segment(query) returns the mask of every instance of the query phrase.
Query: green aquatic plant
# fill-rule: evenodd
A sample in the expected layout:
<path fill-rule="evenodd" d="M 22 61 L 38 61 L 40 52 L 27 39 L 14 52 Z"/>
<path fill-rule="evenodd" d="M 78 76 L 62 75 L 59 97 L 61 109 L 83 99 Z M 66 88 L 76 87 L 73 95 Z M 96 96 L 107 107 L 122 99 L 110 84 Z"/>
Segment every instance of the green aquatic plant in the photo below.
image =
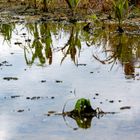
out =
<path fill-rule="evenodd" d="M 69 126 L 69 127 L 74 129 L 75 130 L 79 129 L 77 128 L 72 127 L 68 122 L 67 123 L 66 117 L 69 117 L 75 120 L 79 128 L 87 129 L 91 127 L 91 123 L 93 118 L 95 117 L 99 119 L 100 118 L 107 114 L 114 114 L 117 112 L 104 112 L 99 108 L 93 109 L 91 105 L 90 100 L 85 98 L 81 98 L 76 101 L 75 106 L 73 110 L 68 112 L 65 112 L 66 102 L 63 108 L 63 109 L 62 113 L 56 113 L 56 111 L 49 111 L 47 115 L 50 116 L 51 114 L 58 115 L 62 115 L 67 126 Z"/>
<path fill-rule="evenodd" d="M 69 7 L 72 11 L 72 13 L 73 15 L 77 7 L 81 0 L 65 0 Z"/>
<path fill-rule="evenodd" d="M 82 99 L 78 99 L 75 105 L 75 107 L 73 111 L 72 110 L 69 116 L 76 120 L 78 127 L 85 129 L 90 128 L 91 126 L 91 122 L 93 117 L 96 116 L 96 112 L 92 107 L 89 99 L 81 98 Z"/>
<path fill-rule="evenodd" d="M 76 122 L 79 128 L 81 128 L 86 129 L 91 127 L 91 122 L 93 117 L 97 117 L 99 118 L 105 114 L 107 114 L 102 111 L 102 110 L 98 108 L 94 109 L 92 107 L 89 99 L 83 98 L 81 98 L 77 100 L 75 106 L 73 110 L 69 112 L 63 112 L 64 116 L 67 116 L 73 118 Z M 109 114 L 112 112 L 108 112 Z"/>
<path fill-rule="evenodd" d="M 78 100 L 77 101 L 75 105 L 74 112 L 78 112 L 80 114 L 81 113 L 85 113 L 86 111 L 86 113 L 94 111 L 93 110 L 91 106 L 90 101 L 89 99 L 82 98 Z"/>
<path fill-rule="evenodd" d="M 124 18 L 126 18 L 128 14 L 129 4 L 128 0 L 112 0 L 114 10 L 115 16 L 115 17 L 118 21 L 118 30 L 119 32 L 123 32 L 122 25 L 122 21 L 123 23 Z"/>
<path fill-rule="evenodd" d="M 14 23 L 12 24 L 0 24 L 0 31 L 4 37 L 4 41 L 10 41 L 12 37 L 12 33 L 15 28 L 15 24 Z"/>
<path fill-rule="evenodd" d="M 79 128 L 81 128 L 86 129 L 91 127 L 91 124 L 92 118 L 96 116 L 97 114 L 96 110 L 93 109 L 91 105 L 90 100 L 85 98 L 81 98 L 77 100 L 75 106 L 73 110 L 69 112 L 64 112 L 64 108 L 63 111 L 64 118 L 66 116 L 67 116 L 75 120 Z M 70 125 L 66 122 L 66 119 L 64 119 L 68 126 Z"/>
<path fill-rule="evenodd" d="M 80 1 L 81 0 L 66 0 L 67 4 L 68 4 L 69 8 L 74 9 L 77 7 Z"/>

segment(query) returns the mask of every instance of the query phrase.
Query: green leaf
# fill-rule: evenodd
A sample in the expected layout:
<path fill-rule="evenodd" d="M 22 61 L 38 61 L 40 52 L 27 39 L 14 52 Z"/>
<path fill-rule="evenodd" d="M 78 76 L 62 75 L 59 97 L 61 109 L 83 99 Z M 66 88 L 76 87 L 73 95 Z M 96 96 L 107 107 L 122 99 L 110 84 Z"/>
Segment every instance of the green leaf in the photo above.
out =
<path fill-rule="evenodd" d="M 87 112 L 86 108 L 87 109 L 92 109 L 90 102 L 90 100 L 88 99 L 82 98 L 78 100 L 75 105 L 75 111 L 78 111 L 78 113 L 85 112 Z"/>

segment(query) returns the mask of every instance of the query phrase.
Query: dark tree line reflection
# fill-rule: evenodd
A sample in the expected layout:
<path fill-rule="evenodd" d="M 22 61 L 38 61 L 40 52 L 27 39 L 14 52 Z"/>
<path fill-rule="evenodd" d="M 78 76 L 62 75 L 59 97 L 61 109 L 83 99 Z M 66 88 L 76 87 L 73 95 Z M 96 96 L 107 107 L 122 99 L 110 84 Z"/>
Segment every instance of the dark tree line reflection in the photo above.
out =
<path fill-rule="evenodd" d="M 122 65 L 125 74 L 127 78 L 135 78 L 135 69 L 140 67 L 139 61 L 140 57 L 140 34 L 135 34 L 132 30 L 130 33 L 131 27 L 128 28 L 127 32 L 120 34 L 115 32 L 115 25 L 103 25 L 95 24 L 90 30 L 90 32 L 84 30 L 85 24 L 83 23 L 70 24 L 52 23 L 35 23 L 31 24 L 22 25 L 25 33 L 22 33 L 22 37 L 24 37 L 24 41 L 14 43 L 23 47 L 25 59 L 27 64 L 31 65 L 38 61 L 38 65 L 42 65 L 46 64 L 51 65 L 53 62 L 53 57 L 54 53 L 61 52 L 62 56 L 60 63 L 64 62 L 66 58 L 70 58 L 76 66 L 78 64 L 78 60 L 80 56 L 81 51 L 83 47 L 82 43 L 85 43 L 87 48 L 89 47 L 98 50 L 99 53 L 93 53 L 92 57 L 96 60 L 103 64 L 112 64 L 112 68 L 116 63 L 120 63 Z M 4 40 L 10 43 L 12 38 L 12 35 L 15 31 L 18 35 L 21 30 L 18 29 L 18 25 L 12 24 L 0 24 L 0 35 L 3 36 Z M 63 46 L 56 47 L 54 41 L 53 43 L 54 38 L 59 42 L 67 39 L 63 45 Z M 102 56 L 99 56 L 104 54 L 104 58 L 100 57 Z M 137 31 L 137 27 L 133 30 Z"/>

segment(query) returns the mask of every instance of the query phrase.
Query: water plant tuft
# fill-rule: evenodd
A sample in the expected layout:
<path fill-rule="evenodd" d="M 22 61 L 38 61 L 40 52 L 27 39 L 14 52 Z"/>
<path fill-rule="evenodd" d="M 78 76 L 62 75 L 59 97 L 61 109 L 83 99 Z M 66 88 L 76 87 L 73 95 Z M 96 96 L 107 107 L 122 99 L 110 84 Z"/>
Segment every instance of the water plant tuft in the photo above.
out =
<path fill-rule="evenodd" d="M 126 18 L 128 14 L 129 4 L 128 0 L 112 0 L 114 12 L 115 14 L 115 18 L 117 19 L 118 23 L 118 27 L 117 31 L 120 31 L 118 32 L 123 33 L 124 32 L 122 28 L 122 23 L 124 19 L 125 18 Z"/>
<path fill-rule="evenodd" d="M 76 113 L 80 114 L 81 113 L 89 113 L 94 112 L 94 110 L 91 106 L 90 100 L 89 99 L 81 98 L 82 99 L 78 99 L 75 105 L 75 107 L 73 111 Z"/>
<path fill-rule="evenodd" d="M 69 7 L 72 11 L 73 16 L 75 13 L 75 11 L 78 5 L 81 0 L 65 0 Z"/>

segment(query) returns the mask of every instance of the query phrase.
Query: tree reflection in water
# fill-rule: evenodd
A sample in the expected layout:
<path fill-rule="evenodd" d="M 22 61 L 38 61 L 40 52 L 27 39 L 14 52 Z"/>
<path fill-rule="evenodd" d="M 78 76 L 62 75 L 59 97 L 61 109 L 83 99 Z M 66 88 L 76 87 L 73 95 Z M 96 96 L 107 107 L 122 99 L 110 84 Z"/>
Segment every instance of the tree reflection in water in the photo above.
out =
<path fill-rule="evenodd" d="M 24 47 L 24 49 L 25 59 L 27 64 L 32 65 L 34 63 L 35 59 L 38 59 L 41 66 L 42 65 L 46 63 L 46 61 L 47 59 L 50 66 L 52 63 L 52 40 L 50 30 L 48 25 L 46 24 L 39 24 L 39 26 L 36 22 L 35 24 L 27 24 L 26 26 L 30 32 L 33 36 L 33 41 L 29 45 Z M 32 53 L 32 56 L 30 61 L 27 57 L 28 49 L 29 47 Z"/>
<path fill-rule="evenodd" d="M 64 56 L 61 61 L 61 63 L 63 62 L 68 55 L 70 55 L 72 61 L 76 64 L 78 64 L 78 58 L 76 57 L 80 56 L 81 45 L 81 41 L 79 37 L 79 32 L 80 32 L 79 28 L 75 25 L 74 24 L 71 28 L 70 32 L 70 36 L 67 42 L 64 47 L 61 48 L 62 52 L 63 52 Z"/>
<path fill-rule="evenodd" d="M 12 24 L 0 24 L 0 35 L 1 33 L 4 38 L 4 41 L 7 41 L 9 43 L 10 42 L 12 37 L 12 33 L 15 28 L 15 24 L 14 23 Z"/>
<path fill-rule="evenodd" d="M 30 24 L 23 25 L 29 33 L 31 37 L 26 36 L 25 42 L 22 42 L 22 46 L 24 49 L 24 54 L 27 65 L 31 65 L 38 61 L 38 65 L 42 66 L 46 64 L 51 65 L 53 62 L 53 54 L 56 53 L 62 52 L 62 57 L 60 62 L 61 64 L 65 61 L 67 57 L 70 57 L 74 64 L 78 66 L 78 60 L 82 51 L 83 47 L 89 47 L 94 50 L 98 50 L 98 53 L 93 53 L 93 58 L 103 64 L 112 64 L 111 70 L 116 63 L 120 63 L 123 67 L 126 78 L 135 78 L 135 69 L 140 67 L 139 61 L 140 55 L 140 35 L 135 34 L 132 32 L 128 32 L 121 34 L 114 32 L 116 30 L 114 25 L 101 25 L 95 24 L 92 29 L 92 33 L 89 33 L 83 30 L 84 23 L 67 24 L 57 23 L 34 23 Z M 21 32 L 16 29 L 16 24 L 0 24 L 0 32 L 6 42 L 10 42 L 12 37 L 12 33 L 16 31 L 17 32 Z M 62 37 L 61 37 L 62 33 L 69 35 L 68 39 L 64 45 L 58 48 L 54 45 L 53 38 L 61 42 Z M 104 55 L 104 60 L 100 55 Z M 81 45 L 86 43 L 86 46 Z M 21 45 L 21 43 L 18 44 Z"/>
<path fill-rule="evenodd" d="M 121 63 L 124 69 L 124 71 L 126 78 L 134 78 L 135 76 L 135 69 L 139 64 L 138 65 L 139 54 L 140 49 L 139 46 L 140 40 L 139 42 L 140 37 L 134 35 L 134 36 L 127 34 L 118 34 L 116 33 L 110 37 L 108 41 L 107 43 L 106 41 L 106 47 L 104 48 L 110 48 L 105 50 L 104 49 L 104 53 L 108 54 L 107 55 L 107 57 L 103 60 L 100 59 L 98 55 L 98 58 L 96 53 L 96 55 L 93 54 L 93 57 L 100 62 L 102 62 L 104 64 L 111 64 L 112 62 L 112 67 L 110 68 L 113 68 L 114 64 L 117 63 Z"/>

